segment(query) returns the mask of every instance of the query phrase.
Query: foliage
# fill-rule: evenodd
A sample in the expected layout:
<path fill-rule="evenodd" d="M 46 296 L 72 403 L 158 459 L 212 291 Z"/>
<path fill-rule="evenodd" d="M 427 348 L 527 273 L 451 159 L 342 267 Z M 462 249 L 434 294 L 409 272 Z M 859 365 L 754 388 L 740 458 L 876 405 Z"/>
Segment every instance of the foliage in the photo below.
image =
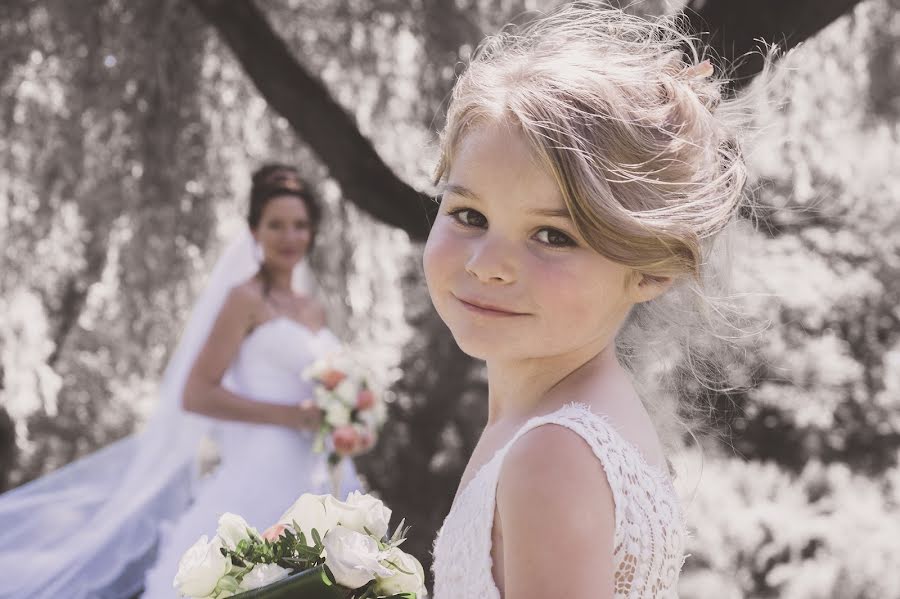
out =
<path fill-rule="evenodd" d="M 866 599 L 900 597 L 900 580 L 893 573 L 900 557 L 900 521 L 897 517 L 897 498 L 900 494 L 900 469 L 893 467 L 877 480 L 851 471 L 848 465 L 810 460 L 797 475 L 786 471 L 774 462 L 745 461 L 719 456 L 704 460 L 701 483 L 686 503 L 693 534 L 688 544 L 690 570 L 682 577 L 681 596 L 692 598 Z M 690 462 L 699 463 L 699 456 L 690 453 Z"/>

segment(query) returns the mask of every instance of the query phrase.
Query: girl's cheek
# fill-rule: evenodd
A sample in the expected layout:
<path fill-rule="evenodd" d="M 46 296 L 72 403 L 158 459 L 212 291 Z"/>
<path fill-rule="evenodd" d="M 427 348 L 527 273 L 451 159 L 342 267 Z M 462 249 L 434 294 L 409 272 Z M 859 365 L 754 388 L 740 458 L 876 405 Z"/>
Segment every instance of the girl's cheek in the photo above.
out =
<path fill-rule="evenodd" d="M 458 237 L 453 232 L 449 223 L 438 221 L 433 228 L 426 243 L 423 259 L 426 267 L 426 275 L 428 269 L 439 270 L 445 270 L 451 267 L 464 250 L 464 245 Z"/>
<path fill-rule="evenodd" d="M 591 273 L 579 268 L 578 262 L 562 257 L 551 260 L 530 260 L 528 274 L 531 290 L 541 305 L 547 308 L 551 317 L 573 320 L 580 320 L 598 308 L 598 297 L 591 291 L 597 283 L 591 280 Z"/>
<path fill-rule="evenodd" d="M 429 235 L 423 253 L 423 267 L 426 280 L 431 286 L 440 278 L 442 273 L 446 268 L 445 264 L 448 260 L 447 253 L 448 251 L 446 238 L 446 234 L 440 222 L 436 222 Z"/>

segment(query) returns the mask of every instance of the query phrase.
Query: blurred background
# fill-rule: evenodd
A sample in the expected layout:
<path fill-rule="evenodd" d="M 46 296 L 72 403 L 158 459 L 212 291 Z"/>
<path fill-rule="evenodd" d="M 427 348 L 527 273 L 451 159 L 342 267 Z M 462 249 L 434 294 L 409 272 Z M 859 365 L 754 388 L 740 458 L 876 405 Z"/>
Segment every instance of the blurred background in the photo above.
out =
<path fill-rule="evenodd" d="M 251 171 L 270 159 L 298 165 L 324 198 L 325 212 L 314 263 L 333 329 L 350 343 L 372 348 L 369 359 L 390 387 L 391 419 L 374 452 L 356 461 L 369 486 L 413 526 L 406 548 L 430 567 L 432 539 L 448 510 L 462 471 L 487 415 L 483 366 L 460 352 L 429 303 L 419 261 L 432 207 L 427 192 L 447 93 L 474 43 L 526 11 L 554 6 L 541 0 L 271 0 L 266 2 L 197 0 L 5 0 L 0 7 L 0 490 L 13 488 L 139 429 L 155 403 L 155 386 L 217 252 L 244 220 Z M 687 405 L 712 405 L 709 436 L 684 439 L 684 449 L 673 457 L 692 535 L 680 589 L 683 598 L 898 599 L 900 592 L 900 167 L 900 0 L 663 2 L 646 0 L 624 7 L 643 15 L 692 9 L 689 20 L 722 57 L 740 56 L 761 39 L 797 47 L 777 68 L 788 70 L 770 102 L 760 101 L 755 119 L 760 132 L 749 154 L 753 191 L 762 206 L 758 221 L 743 221 L 736 229 L 734 285 L 746 295 L 745 313 L 764 327 L 719 374 L 728 394 L 685 383 L 665 389 Z M 750 59 L 736 73 L 739 88 L 751 85 L 758 66 Z"/>

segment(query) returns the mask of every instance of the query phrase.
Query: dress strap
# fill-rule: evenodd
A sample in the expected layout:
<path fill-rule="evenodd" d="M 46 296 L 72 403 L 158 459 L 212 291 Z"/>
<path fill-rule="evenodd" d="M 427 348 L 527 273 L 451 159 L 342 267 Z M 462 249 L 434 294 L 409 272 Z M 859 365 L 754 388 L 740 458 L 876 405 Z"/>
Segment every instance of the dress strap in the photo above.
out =
<path fill-rule="evenodd" d="M 586 441 L 602 465 L 613 493 L 616 525 L 615 539 L 617 547 L 621 540 L 620 536 L 626 521 L 626 507 L 636 491 L 635 485 L 652 495 L 672 489 L 670 478 L 657 467 L 647 463 L 637 447 L 623 437 L 605 415 L 594 412 L 588 404 L 572 401 L 552 413 L 531 418 L 521 427 L 502 450 L 504 456 L 517 439 L 534 428 L 548 424 L 556 424 L 570 429 Z M 496 472 L 499 477 L 500 464 L 498 463 Z"/>

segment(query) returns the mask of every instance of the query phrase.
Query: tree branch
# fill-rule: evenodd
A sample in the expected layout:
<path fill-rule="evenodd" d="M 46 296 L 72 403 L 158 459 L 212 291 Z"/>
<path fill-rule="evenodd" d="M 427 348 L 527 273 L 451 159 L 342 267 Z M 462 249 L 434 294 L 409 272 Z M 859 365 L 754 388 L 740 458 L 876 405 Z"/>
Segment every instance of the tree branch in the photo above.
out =
<path fill-rule="evenodd" d="M 691 0 L 685 10 L 692 31 L 697 32 L 714 53 L 730 65 L 737 59 L 732 76 L 734 91 L 742 89 L 762 70 L 763 60 L 758 51 L 760 38 L 769 43 L 777 43 L 785 52 L 812 36 L 858 4 L 862 0 L 756 0 L 752 2 L 741 0 Z"/>
<path fill-rule="evenodd" d="M 428 195 L 413 188 L 399 178 L 377 153 L 371 143 L 360 132 L 355 122 L 333 98 L 321 81 L 309 72 L 297 61 L 262 13 L 251 0 L 191 0 L 192 4 L 213 24 L 269 105 L 286 119 L 297 133 L 316 153 L 339 184 L 345 197 L 378 220 L 406 231 L 413 240 L 422 241 L 427 237 L 429 222 L 427 215 L 431 201 Z"/>
<path fill-rule="evenodd" d="M 354 120 L 333 98 L 322 82 L 301 65 L 252 0 L 189 0 L 219 33 L 270 106 L 287 120 L 298 135 L 312 148 L 339 184 L 345 197 L 378 220 L 406 231 L 414 241 L 426 239 L 435 206 L 426 193 L 417 191 L 399 178 L 377 153 L 369 140 L 361 134 Z M 733 73 L 733 91 L 741 89 L 762 69 L 760 54 L 748 55 L 758 48 L 758 39 L 777 43 L 787 50 L 808 39 L 862 0 L 759 0 L 752 2 L 737 0 L 691 0 L 685 10 L 691 28 L 728 64 L 740 59 Z"/>

